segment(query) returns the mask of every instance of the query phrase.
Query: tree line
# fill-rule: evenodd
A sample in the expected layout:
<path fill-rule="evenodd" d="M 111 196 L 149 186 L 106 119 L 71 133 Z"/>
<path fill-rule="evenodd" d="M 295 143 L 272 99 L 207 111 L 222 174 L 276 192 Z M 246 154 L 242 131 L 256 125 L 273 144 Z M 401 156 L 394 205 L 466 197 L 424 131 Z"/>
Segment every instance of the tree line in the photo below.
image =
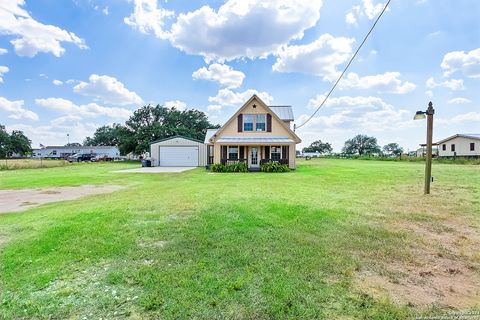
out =
<path fill-rule="evenodd" d="M 22 131 L 18 130 L 14 130 L 10 133 L 6 131 L 5 126 L 0 124 L 0 158 L 4 158 L 11 157 L 15 155 L 24 155 L 30 153 L 32 149 L 31 146 L 31 141 Z"/>
<path fill-rule="evenodd" d="M 345 141 L 342 151 L 343 154 L 351 156 L 377 155 L 396 156 L 400 156 L 404 150 L 398 143 L 391 143 L 387 144 L 382 147 L 379 146 L 375 137 L 359 134 L 352 138 Z M 333 151 L 331 144 L 327 142 L 323 142 L 320 140 L 312 142 L 309 146 L 302 149 L 302 152 L 317 152 L 321 154 L 329 154 Z"/>
<path fill-rule="evenodd" d="M 148 105 L 135 111 L 131 117 L 123 125 L 116 123 L 100 127 L 96 130 L 92 137 L 87 137 L 83 143 L 86 146 L 117 146 L 122 154 L 134 153 L 135 154 L 141 154 L 150 150 L 150 143 L 156 140 L 178 135 L 203 141 L 207 128 L 219 128 L 219 126 L 209 122 L 205 113 L 196 109 L 180 110 L 173 108 L 169 108 L 159 105 L 154 106 Z"/>

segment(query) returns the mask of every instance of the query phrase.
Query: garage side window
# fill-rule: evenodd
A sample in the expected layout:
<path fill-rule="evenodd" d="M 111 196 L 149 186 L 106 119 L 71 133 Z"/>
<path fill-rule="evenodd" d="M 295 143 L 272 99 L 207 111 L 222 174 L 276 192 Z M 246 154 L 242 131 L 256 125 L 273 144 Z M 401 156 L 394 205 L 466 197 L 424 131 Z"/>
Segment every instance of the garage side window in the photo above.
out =
<path fill-rule="evenodd" d="M 228 150 L 228 159 L 231 160 L 238 160 L 238 147 L 234 146 L 236 147 L 229 147 Z"/>
<path fill-rule="evenodd" d="M 446 144 L 443 144 L 442 146 L 442 150 L 445 151 L 446 151 Z"/>
<path fill-rule="evenodd" d="M 475 151 L 475 143 L 470 143 L 470 151 Z"/>
<path fill-rule="evenodd" d="M 455 152 L 455 144 L 452 144 L 451 147 L 451 152 Z"/>

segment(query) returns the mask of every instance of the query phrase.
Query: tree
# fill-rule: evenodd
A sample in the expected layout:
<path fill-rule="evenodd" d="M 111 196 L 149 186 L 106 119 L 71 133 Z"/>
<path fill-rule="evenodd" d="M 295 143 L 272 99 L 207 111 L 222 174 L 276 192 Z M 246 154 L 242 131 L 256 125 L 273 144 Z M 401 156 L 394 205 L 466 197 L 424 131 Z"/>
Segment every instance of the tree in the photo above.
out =
<path fill-rule="evenodd" d="M 5 131 L 5 126 L 1 125 L 0 126 L 0 158 L 4 158 L 7 156 L 10 143 L 10 136 L 6 130 Z"/>
<path fill-rule="evenodd" d="M 400 156 L 403 152 L 404 151 L 402 147 L 397 143 L 390 143 L 386 145 L 383 148 L 384 153 L 389 155 Z"/>
<path fill-rule="evenodd" d="M 380 148 L 377 143 L 377 139 L 375 137 L 371 137 L 364 135 L 359 134 L 351 139 L 347 140 L 344 145 L 343 150 L 342 148 L 343 153 L 355 155 L 360 155 L 371 154 L 380 152 Z"/>
<path fill-rule="evenodd" d="M 218 128 L 218 125 L 214 125 L 209 122 L 207 117 L 203 112 L 191 109 L 191 110 L 180 111 L 175 108 L 168 108 L 158 105 L 157 106 L 147 105 L 135 111 L 131 117 L 126 121 L 125 125 L 115 124 L 98 128 L 92 137 L 87 137 L 84 142 L 84 145 L 112 145 L 117 146 L 122 154 L 126 154 L 132 152 L 136 154 L 141 154 L 149 150 L 151 142 L 156 140 L 178 135 L 203 141 L 207 128 Z"/>
<path fill-rule="evenodd" d="M 311 143 L 310 146 L 303 148 L 302 152 L 317 152 L 321 154 L 330 153 L 333 151 L 332 147 L 330 143 L 324 143 L 320 140 L 318 140 Z"/>
<path fill-rule="evenodd" d="M 32 151 L 31 144 L 31 140 L 27 137 L 26 137 L 22 131 L 17 130 L 13 130 L 10 136 L 9 147 L 9 153 L 15 153 L 20 155 L 24 155 L 31 152 Z"/>
<path fill-rule="evenodd" d="M 92 138 L 88 137 L 85 139 L 83 144 L 86 146 L 119 146 L 120 142 L 123 138 L 122 134 L 124 129 L 122 125 L 115 123 L 111 125 L 105 125 L 101 127 L 97 128 Z"/>

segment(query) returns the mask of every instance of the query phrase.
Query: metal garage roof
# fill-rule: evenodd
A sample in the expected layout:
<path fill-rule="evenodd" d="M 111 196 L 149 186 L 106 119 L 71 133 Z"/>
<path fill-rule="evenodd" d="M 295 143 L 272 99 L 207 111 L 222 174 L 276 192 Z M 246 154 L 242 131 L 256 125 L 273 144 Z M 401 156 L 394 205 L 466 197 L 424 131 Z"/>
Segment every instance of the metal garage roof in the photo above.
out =
<path fill-rule="evenodd" d="M 269 137 L 247 136 L 246 137 L 240 136 L 225 136 L 216 141 L 219 143 L 261 143 L 259 144 L 266 143 L 293 143 L 294 141 L 287 136 L 275 136 Z"/>

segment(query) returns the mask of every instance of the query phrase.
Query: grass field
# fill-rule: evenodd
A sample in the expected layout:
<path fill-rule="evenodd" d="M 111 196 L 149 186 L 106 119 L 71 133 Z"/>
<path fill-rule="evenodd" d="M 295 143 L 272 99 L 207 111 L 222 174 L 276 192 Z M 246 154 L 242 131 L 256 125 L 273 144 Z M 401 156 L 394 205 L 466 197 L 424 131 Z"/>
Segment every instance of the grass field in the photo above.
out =
<path fill-rule="evenodd" d="M 26 169 L 43 168 L 60 167 L 70 165 L 69 161 L 64 160 L 36 159 L 0 159 L 0 170 L 9 170 Z"/>
<path fill-rule="evenodd" d="M 244 319 L 408 319 L 418 315 L 443 314 L 448 311 L 480 307 L 480 168 L 476 166 L 434 165 L 432 196 L 422 196 L 424 164 L 352 160 L 318 159 L 300 162 L 296 172 L 280 174 L 253 173 L 243 174 L 211 174 L 200 168 L 179 174 L 119 174 L 111 171 L 135 166 L 127 163 L 85 164 L 45 169 L 6 171 L 0 172 L 0 189 L 5 189 L 111 183 L 128 187 L 120 191 L 67 202 L 48 204 L 25 212 L 0 215 L 0 318 L 50 318 L 213 319 L 223 318 Z"/>

